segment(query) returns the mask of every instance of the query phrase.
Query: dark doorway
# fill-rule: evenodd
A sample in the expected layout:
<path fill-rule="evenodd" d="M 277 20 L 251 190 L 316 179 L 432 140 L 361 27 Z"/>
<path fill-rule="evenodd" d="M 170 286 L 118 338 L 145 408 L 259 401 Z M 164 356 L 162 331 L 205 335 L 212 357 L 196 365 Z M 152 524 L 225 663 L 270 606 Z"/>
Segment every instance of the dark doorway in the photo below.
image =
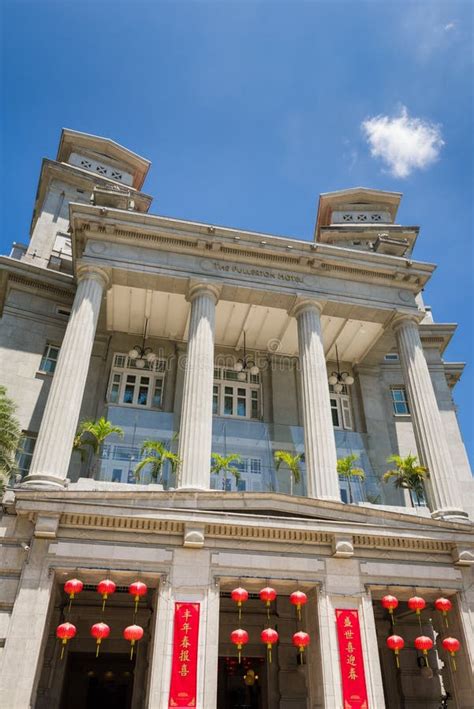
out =
<path fill-rule="evenodd" d="M 96 658 L 95 654 L 85 653 L 70 653 L 64 680 L 61 705 L 61 709 L 131 709 L 134 677 L 134 669 L 135 661 L 130 661 L 129 654 L 119 654 L 109 653 L 105 656 Z"/>
<path fill-rule="evenodd" d="M 265 709 L 264 689 L 266 685 L 266 668 L 263 658 L 242 658 L 240 665 L 237 657 L 219 657 L 218 680 L 217 709 Z"/>

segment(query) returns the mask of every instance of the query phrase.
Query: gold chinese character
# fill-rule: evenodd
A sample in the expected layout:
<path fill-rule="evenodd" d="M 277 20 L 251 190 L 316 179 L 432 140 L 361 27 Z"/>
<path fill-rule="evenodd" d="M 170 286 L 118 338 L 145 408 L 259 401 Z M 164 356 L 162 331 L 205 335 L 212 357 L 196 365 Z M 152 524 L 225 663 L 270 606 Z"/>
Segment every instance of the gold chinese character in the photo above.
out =
<path fill-rule="evenodd" d="M 354 647 L 351 641 L 349 641 L 347 645 L 346 650 L 349 653 L 353 653 L 354 651 Z"/>
<path fill-rule="evenodd" d="M 180 669 L 179 673 L 182 677 L 186 677 L 189 673 L 189 671 L 186 664 L 183 663 Z"/>
<path fill-rule="evenodd" d="M 189 654 L 189 650 L 182 650 L 179 656 L 179 661 L 184 662 L 188 662 L 190 661 Z"/>
<path fill-rule="evenodd" d="M 183 617 L 188 621 L 192 614 L 191 613 L 189 610 L 190 609 L 186 609 L 184 613 L 183 612 Z"/>
<path fill-rule="evenodd" d="M 189 633 L 188 632 L 191 628 L 190 624 L 187 622 L 185 622 L 181 628 L 181 631 L 185 633 Z"/>
<path fill-rule="evenodd" d="M 189 639 L 186 635 L 185 637 L 183 637 L 180 643 L 181 646 L 185 648 L 190 647 L 191 644 Z"/>
<path fill-rule="evenodd" d="M 354 634 L 352 630 L 348 630 L 344 632 L 344 635 L 346 639 L 352 639 L 354 635 Z"/>
<path fill-rule="evenodd" d="M 349 675 L 348 675 L 350 680 L 354 680 L 358 677 L 354 668 L 352 666 L 349 671 Z"/>
<path fill-rule="evenodd" d="M 356 660 L 354 655 L 353 654 L 349 654 L 346 660 L 346 662 L 347 664 L 353 666 L 353 668 L 356 664 Z"/>
<path fill-rule="evenodd" d="M 352 623 L 349 617 L 346 617 L 344 620 L 344 627 L 352 627 Z"/>

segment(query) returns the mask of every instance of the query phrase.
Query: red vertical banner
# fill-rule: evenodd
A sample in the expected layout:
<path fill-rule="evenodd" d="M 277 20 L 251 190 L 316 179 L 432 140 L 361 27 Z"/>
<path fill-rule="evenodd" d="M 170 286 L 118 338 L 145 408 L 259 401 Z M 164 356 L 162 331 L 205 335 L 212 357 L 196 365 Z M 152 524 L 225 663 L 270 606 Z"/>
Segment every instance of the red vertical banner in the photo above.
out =
<path fill-rule="evenodd" d="M 175 608 L 172 665 L 169 701 L 169 707 L 196 707 L 197 669 L 200 603 L 186 603 L 176 602 Z"/>
<path fill-rule="evenodd" d="M 336 618 L 340 659 L 343 695 L 343 709 L 368 709 L 368 703 L 360 631 L 359 615 L 357 610 L 351 609 L 336 609 Z"/>

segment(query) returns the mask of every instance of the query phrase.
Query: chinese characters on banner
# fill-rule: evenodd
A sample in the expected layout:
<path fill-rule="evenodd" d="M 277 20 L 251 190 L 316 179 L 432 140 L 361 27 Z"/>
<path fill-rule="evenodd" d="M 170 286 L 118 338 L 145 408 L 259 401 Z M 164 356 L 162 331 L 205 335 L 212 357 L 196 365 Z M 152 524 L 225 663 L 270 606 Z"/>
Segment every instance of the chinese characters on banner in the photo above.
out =
<path fill-rule="evenodd" d="M 184 603 L 176 602 L 175 607 L 173 647 L 171 682 L 169 700 L 169 707 L 196 707 L 197 669 L 197 660 L 199 625 L 200 603 Z"/>
<path fill-rule="evenodd" d="M 343 697 L 343 709 L 368 709 L 367 693 L 364 670 L 358 611 L 352 609 L 346 610 L 336 609 L 336 618 L 342 679 Z"/>

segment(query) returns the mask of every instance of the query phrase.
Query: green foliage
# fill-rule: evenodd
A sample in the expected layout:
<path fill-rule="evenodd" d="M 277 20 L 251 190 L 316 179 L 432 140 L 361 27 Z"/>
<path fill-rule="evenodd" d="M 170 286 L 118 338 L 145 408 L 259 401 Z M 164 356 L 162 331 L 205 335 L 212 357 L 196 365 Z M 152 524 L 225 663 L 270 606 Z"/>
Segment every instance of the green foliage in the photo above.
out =
<path fill-rule="evenodd" d="M 365 473 L 363 469 L 358 467 L 354 467 L 354 463 L 358 460 L 358 455 L 354 454 L 351 454 L 343 458 L 339 458 L 337 461 L 337 470 L 338 474 L 346 478 L 348 482 L 349 492 L 349 498 L 351 503 L 353 502 L 352 487 L 351 483 L 352 479 L 357 477 L 361 480 L 365 480 Z"/>
<path fill-rule="evenodd" d="M 13 401 L 7 396 L 6 387 L 0 385 L 0 493 L 4 489 L 11 475 L 15 473 L 16 469 L 15 455 L 21 438 L 21 430 L 20 425 L 14 414 L 16 407 Z"/>
<path fill-rule="evenodd" d="M 114 425 L 104 417 L 94 420 L 90 419 L 80 422 L 73 444 L 73 451 L 78 451 L 80 455 L 82 463 L 89 459 L 89 461 L 92 455 L 95 459 L 89 470 L 89 476 L 94 478 L 99 461 L 98 456 L 101 446 L 110 435 L 115 434 L 122 438 L 124 434 L 122 429 Z"/>
<path fill-rule="evenodd" d="M 181 462 L 177 454 L 170 451 L 165 443 L 161 441 L 152 440 L 148 440 L 143 442 L 141 451 L 142 459 L 137 465 L 134 470 L 135 477 L 139 480 L 142 472 L 145 468 L 149 467 L 151 476 L 155 482 L 162 481 L 163 468 L 166 462 L 169 462 L 173 474 L 175 474 Z"/>
<path fill-rule="evenodd" d="M 397 488 L 407 489 L 415 495 L 418 506 L 424 495 L 424 482 L 429 476 L 429 470 L 424 466 L 419 465 L 417 456 L 409 454 L 405 458 L 395 454 L 386 459 L 388 463 L 393 463 L 394 467 L 386 472 L 383 477 L 384 482 L 388 482 L 392 480 Z"/>
<path fill-rule="evenodd" d="M 301 470 L 300 465 L 303 455 L 301 454 L 297 454 L 293 455 L 291 452 L 283 450 L 278 450 L 274 452 L 274 457 L 276 469 L 278 471 L 283 463 L 287 467 L 290 473 L 290 493 L 293 494 L 293 483 L 298 484 L 301 479 Z"/>
<path fill-rule="evenodd" d="M 212 462 L 210 470 L 211 474 L 217 474 L 224 473 L 224 480 L 226 480 L 229 473 L 234 476 L 234 477 L 237 482 L 240 478 L 240 471 L 231 463 L 236 463 L 240 462 L 242 458 L 239 454 L 230 454 L 226 456 L 223 456 L 217 453 L 212 453 L 211 456 Z"/>

